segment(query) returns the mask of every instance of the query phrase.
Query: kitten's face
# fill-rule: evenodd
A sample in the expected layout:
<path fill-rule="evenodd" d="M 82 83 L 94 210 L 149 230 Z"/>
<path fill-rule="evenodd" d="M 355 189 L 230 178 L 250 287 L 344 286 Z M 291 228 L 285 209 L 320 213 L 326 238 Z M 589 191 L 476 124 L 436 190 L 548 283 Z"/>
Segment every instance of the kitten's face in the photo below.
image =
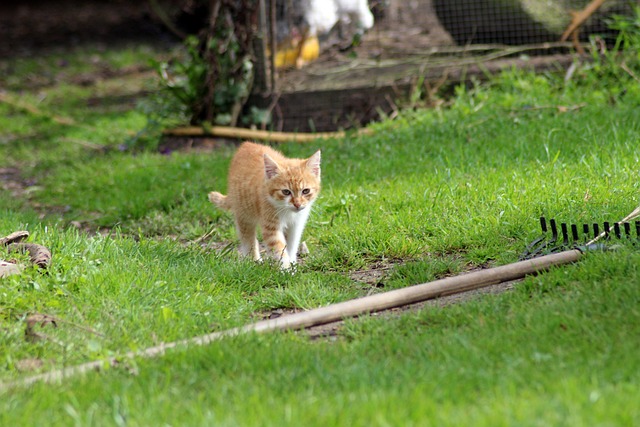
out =
<path fill-rule="evenodd" d="M 301 160 L 298 164 L 283 168 L 278 165 L 271 159 L 265 155 L 265 174 L 267 179 L 266 184 L 267 192 L 271 201 L 277 208 L 295 212 L 299 212 L 309 208 L 318 196 L 320 189 L 320 153 L 319 151 L 307 160 Z"/>

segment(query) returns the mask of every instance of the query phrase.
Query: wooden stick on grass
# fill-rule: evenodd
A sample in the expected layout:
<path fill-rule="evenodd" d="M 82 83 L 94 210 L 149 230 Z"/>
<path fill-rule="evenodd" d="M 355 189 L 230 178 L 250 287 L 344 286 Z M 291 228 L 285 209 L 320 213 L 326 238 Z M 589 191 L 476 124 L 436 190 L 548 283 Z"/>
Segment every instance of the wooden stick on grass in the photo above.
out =
<path fill-rule="evenodd" d="M 552 267 L 574 262 L 580 259 L 582 253 L 576 249 L 562 252 L 493 268 L 460 275 L 339 303 L 303 312 L 257 322 L 244 326 L 183 340 L 163 344 L 135 352 L 128 352 L 124 356 L 95 361 L 48 372 L 9 383 L 0 383 L 0 391 L 8 390 L 17 387 L 26 386 L 41 382 L 48 383 L 60 381 L 66 378 L 111 366 L 117 366 L 119 362 L 131 358 L 152 358 L 162 356 L 169 349 L 199 345 L 205 345 L 223 338 L 249 333 L 302 329 L 308 327 L 334 322 L 347 318 L 407 305 L 431 299 L 484 287 L 494 284 L 517 279 L 546 270 Z"/>
<path fill-rule="evenodd" d="M 181 127 L 164 131 L 164 135 L 175 136 L 211 136 L 260 141 L 283 142 L 307 142 L 319 139 L 336 138 L 343 138 L 348 133 L 343 131 L 336 132 L 314 133 L 304 133 L 282 132 L 268 131 L 222 126 L 213 126 L 208 128 L 198 127 Z M 372 133 L 371 129 L 362 129 L 356 132 L 359 135 Z"/>

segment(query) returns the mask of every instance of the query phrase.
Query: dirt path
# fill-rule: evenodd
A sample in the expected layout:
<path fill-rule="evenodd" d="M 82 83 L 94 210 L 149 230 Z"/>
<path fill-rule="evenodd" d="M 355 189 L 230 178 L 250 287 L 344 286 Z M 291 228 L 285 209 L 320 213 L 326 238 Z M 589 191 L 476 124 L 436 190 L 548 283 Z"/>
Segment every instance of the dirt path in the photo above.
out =
<path fill-rule="evenodd" d="M 458 293 L 400 307 L 373 313 L 367 316 L 383 318 L 393 318 L 408 312 L 418 311 L 430 306 L 442 308 L 454 304 L 463 304 L 477 298 L 487 295 L 498 294 L 512 290 L 521 280 L 516 280 L 496 284 L 473 290 Z M 395 266 L 403 262 L 398 260 L 394 263 L 376 263 L 367 268 L 347 273 L 356 285 L 370 288 L 369 295 L 379 291 L 384 293 L 383 283 Z M 310 327 L 298 332 L 307 336 L 312 340 L 319 339 L 335 340 L 339 338 L 340 332 L 344 325 L 344 321 L 339 321 L 326 324 Z M 256 313 L 256 320 L 274 319 L 283 316 L 300 312 L 302 310 L 278 309 L 268 312 Z M 411 283 L 406 286 L 418 285 Z M 366 315 L 355 318 L 367 317 Z"/>

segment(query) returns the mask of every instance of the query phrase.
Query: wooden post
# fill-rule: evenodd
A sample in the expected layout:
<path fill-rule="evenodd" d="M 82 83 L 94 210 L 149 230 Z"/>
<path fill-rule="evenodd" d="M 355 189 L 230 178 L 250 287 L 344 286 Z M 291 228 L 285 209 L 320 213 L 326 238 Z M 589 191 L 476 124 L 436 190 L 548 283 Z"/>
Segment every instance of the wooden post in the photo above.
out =
<path fill-rule="evenodd" d="M 254 92 L 263 95 L 267 93 L 272 89 L 268 87 L 266 56 L 267 46 L 267 25 L 265 0 L 258 0 L 258 30 L 254 39 L 254 56 L 255 60 L 254 87 Z"/>
<path fill-rule="evenodd" d="M 276 60 L 277 38 L 276 11 L 276 0 L 270 0 L 269 25 L 270 23 L 270 61 L 271 87 L 270 87 L 272 96 L 276 92 L 277 88 L 277 79 Z"/>

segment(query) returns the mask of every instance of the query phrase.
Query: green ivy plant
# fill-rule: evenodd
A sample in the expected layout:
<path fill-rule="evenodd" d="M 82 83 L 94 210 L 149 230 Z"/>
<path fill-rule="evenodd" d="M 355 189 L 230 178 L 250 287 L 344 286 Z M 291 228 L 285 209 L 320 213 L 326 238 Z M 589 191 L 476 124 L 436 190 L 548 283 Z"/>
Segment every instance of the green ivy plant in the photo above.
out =
<path fill-rule="evenodd" d="M 206 46 L 201 47 L 202 43 L 197 36 L 190 36 L 184 41 L 185 51 L 184 59 L 158 63 L 157 67 L 162 86 L 170 97 L 179 104 L 188 116 L 191 124 L 199 124 L 206 122 L 217 125 L 235 125 L 237 121 L 243 104 L 250 93 L 253 76 L 253 65 L 248 55 L 242 57 L 238 45 L 232 42 L 225 45 L 217 39 L 212 39 L 206 42 Z M 217 81 L 211 83 L 208 58 L 213 56 L 217 58 L 216 64 L 218 71 Z M 211 85 L 215 85 L 215 90 L 211 90 Z"/>
<path fill-rule="evenodd" d="M 236 125 L 239 121 L 243 107 L 252 89 L 254 72 L 253 57 L 253 42 L 256 30 L 258 0 L 223 0 L 211 1 L 199 0 L 206 12 L 206 22 L 202 22 L 196 36 L 192 34 L 184 38 L 182 50 L 180 56 L 169 61 L 156 64 L 163 92 L 169 100 L 177 104 L 192 125 Z"/>

